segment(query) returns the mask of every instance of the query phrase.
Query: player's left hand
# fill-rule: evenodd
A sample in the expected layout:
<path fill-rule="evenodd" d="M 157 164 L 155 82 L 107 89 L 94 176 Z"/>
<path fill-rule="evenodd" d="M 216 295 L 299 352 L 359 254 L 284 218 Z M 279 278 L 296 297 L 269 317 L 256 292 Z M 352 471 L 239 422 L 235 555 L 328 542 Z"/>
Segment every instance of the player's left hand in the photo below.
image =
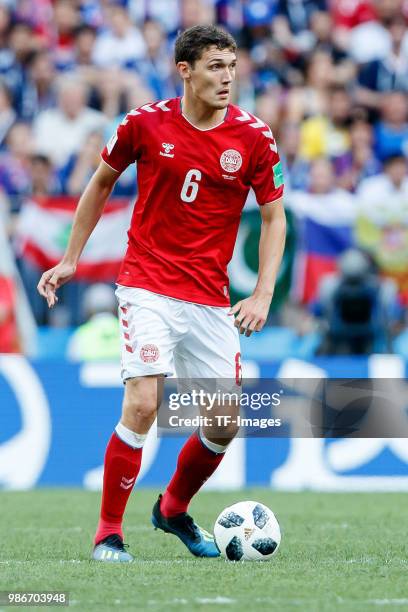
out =
<path fill-rule="evenodd" d="M 248 337 L 254 332 L 260 332 L 266 321 L 272 297 L 269 295 L 260 295 L 254 294 L 249 297 L 236 303 L 230 310 L 228 314 L 231 315 L 235 315 L 235 320 L 234 324 L 238 329 L 240 334 L 244 334 Z"/>

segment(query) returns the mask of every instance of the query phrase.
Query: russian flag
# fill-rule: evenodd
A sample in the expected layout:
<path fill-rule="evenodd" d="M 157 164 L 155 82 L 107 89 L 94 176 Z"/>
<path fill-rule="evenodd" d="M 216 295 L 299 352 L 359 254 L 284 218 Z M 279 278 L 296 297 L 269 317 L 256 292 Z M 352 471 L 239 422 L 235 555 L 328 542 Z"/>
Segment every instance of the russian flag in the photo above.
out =
<path fill-rule="evenodd" d="M 345 191 L 337 189 L 327 194 L 315 194 L 300 192 L 292 192 L 289 196 L 289 205 L 297 216 L 298 250 L 295 278 L 295 292 L 298 299 L 304 303 L 309 303 L 316 299 L 320 280 L 327 274 L 335 272 L 337 268 L 337 261 L 342 252 L 353 246 L 354 242 L 353 234 L 355 215 L 355 203 L 352 195 Z"/>

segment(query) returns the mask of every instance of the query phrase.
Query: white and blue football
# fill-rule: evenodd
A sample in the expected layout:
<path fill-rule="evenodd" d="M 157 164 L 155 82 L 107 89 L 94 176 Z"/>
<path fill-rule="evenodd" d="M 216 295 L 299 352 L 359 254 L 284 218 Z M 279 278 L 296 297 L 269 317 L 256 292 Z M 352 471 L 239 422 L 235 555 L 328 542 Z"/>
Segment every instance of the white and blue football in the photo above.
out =
<path fill-rule="evenodd" d="M 231 561 L 263 561 L 270 560 L 277 550 L 280 544 L 281 538 L 280 526 L 274 514 L 267 506 L 255 501 L 242 501 L 224 509 L 217 518 L 214 528 L 214 537 L 222 556 Z"/>

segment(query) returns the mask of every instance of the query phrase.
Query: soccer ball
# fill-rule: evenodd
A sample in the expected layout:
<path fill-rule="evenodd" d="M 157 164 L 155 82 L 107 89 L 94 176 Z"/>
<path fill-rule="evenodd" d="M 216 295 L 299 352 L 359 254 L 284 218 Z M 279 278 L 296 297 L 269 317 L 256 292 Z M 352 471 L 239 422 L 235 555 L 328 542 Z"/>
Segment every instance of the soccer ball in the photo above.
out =
<path fill-rule="evenodd" d="M 214 537 L 222 556 L 231 561 L 240 561 L 269 560 L 277 552 L 281 539 L 281 534 L 279 524 L 273 512 L 267 506 L 255 501 L 242 501 L 224 509 L 216 520 L 214 528 Z"/>

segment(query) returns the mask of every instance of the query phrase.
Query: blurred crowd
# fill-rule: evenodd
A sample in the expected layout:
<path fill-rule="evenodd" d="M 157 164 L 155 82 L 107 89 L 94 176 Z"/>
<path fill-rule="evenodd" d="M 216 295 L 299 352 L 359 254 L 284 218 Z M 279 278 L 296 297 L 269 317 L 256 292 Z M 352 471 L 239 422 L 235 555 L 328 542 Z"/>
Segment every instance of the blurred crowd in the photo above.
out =
<path fill-rule="evenodd" d="M 18 259 L 20 255 L 12 237 L 25 201 L 35 196 L 80 194 L 99 162 L 100 150 L 128 110 L 155 100 L 181 95 L 181 83 L 175 70 L 172 49 L 177 32 L 194 24 L 220 23 L 236 37 L 239 47 L 234 102 L 269 124 L 278 143 L 284 169 L 287 207 L 298 220 L 311 212 L 320 223 L 347 223 L 354 226 L 357 246 L 365 251 L 373 274 L 393 278 L 397 288 L 397 301 L 404 306 L 408 292 L 408 203 L 408 0 L 120 0 L 0 0 L 0 197 L 1 217 Z M 132 198 L 136 196 L 135 168 L 131 168 L 119 179 L 114 195 Z M 25 265 L 20 256 L 19 266 L 33 301 L 32 289 L 40 271 Z M 78 324 L 83 320 L 79 304 L 82 293 L 78 291 L 65 323 Z M 292 303 L 316 303 L 320 287 L 311 298 L 300 297 L 296 285 L 291 292 Z M 50 323 L 47 310 L 36 308 L 35 315 L 39 324 Z M 380 228 L 380 238 L 372 234 Z"/>

